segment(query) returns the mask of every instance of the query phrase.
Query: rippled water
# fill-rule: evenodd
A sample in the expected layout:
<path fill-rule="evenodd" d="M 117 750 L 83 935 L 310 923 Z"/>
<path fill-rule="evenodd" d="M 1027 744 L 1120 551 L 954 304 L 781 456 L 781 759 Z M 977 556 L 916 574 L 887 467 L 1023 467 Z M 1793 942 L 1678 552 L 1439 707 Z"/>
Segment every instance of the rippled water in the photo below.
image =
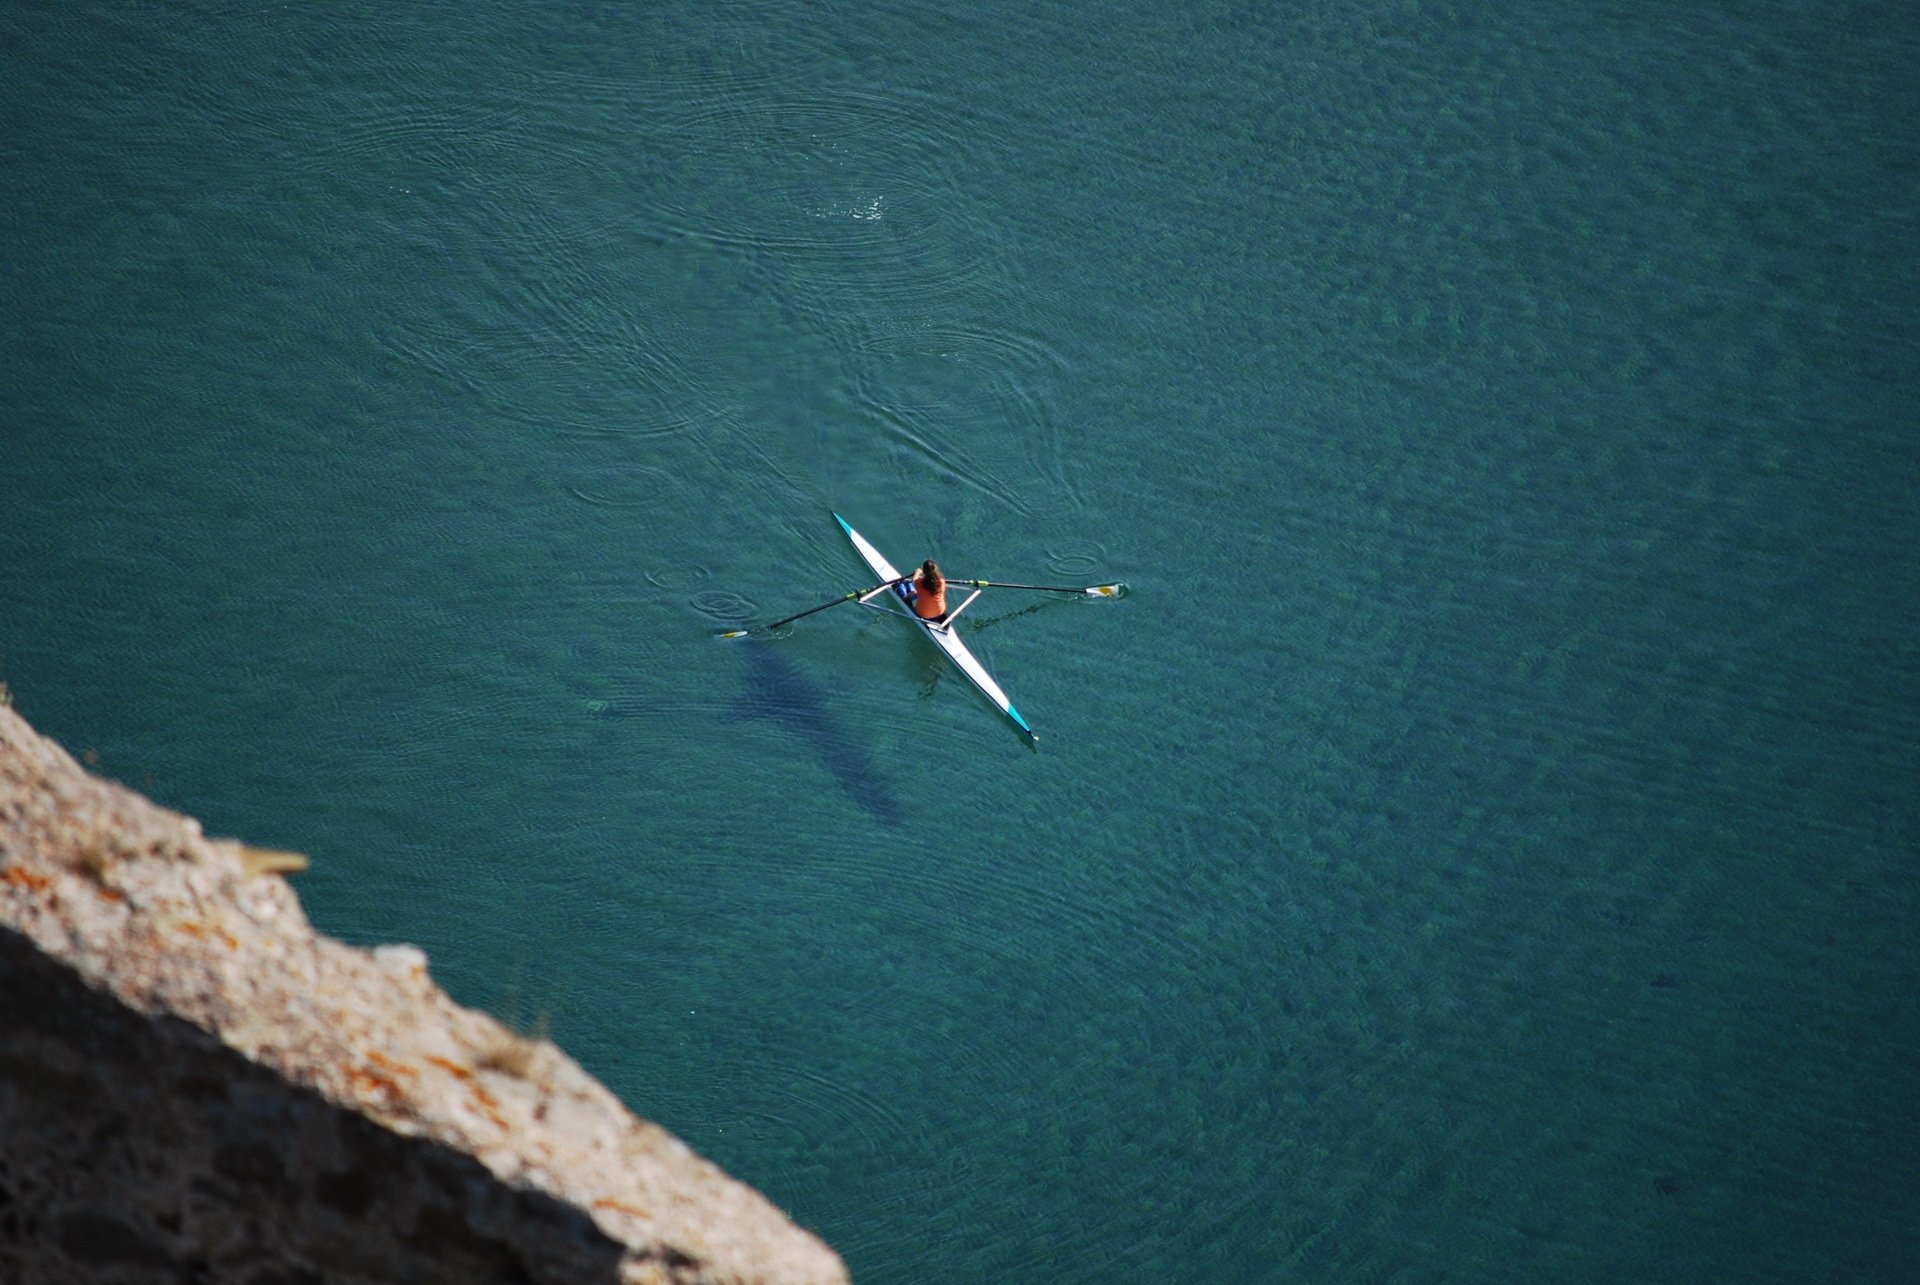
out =
<path fill-rule="evenodd" d="M 796 6 L 13 6 L 1 20 L 0 210 L 0 676 L 40 727 L 213 829 L 315 854 L 299 889 L 319 926 L 353 941 L 418 941 L 455 995 L 553 1031 L 592 1071 L 836 1245 L 861 1280 L 1892 1279 L 1915 1259 L 1913 764 L 1920 759 L 1913 136 L 1920 23 L 1867 5 L 1666 14 L 1562 3 L 1497 17 L 1453 7 Z M 962 630 L 1042 737 L 1037 751 L 901 623 L 843 606 L 761 639 L 715 639 L 863 585 L 834 508 L 901 564 L 932 554 L 962 576 L 1130 584 L 1112 603 L 989 593 Z"/>

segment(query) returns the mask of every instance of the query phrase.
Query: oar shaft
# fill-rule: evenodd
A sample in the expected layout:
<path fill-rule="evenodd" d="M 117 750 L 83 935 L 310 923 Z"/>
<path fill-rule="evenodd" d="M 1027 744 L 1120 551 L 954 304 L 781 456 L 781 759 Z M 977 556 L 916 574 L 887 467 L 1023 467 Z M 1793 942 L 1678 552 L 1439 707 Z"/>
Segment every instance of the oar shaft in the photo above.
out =
<path fill-rule="evenodd" d="M 1122 586 L 1118 584 L 1087 586 L 1061 586 L 1015 583 L 973 579 L 950 579 L 950 583 L 979 588 L 987 587 L 1107 596 L 1115 595 Z"/>
<path fill-rule="evenodd" d="M 770 631 L 829 608 L 866 597 L 912 578 L 904 576 L 869 588 L 855 591 L 777 621 L 743 630 L 728 631 L 723 637 L 736 637 L 757 631 Z"/>

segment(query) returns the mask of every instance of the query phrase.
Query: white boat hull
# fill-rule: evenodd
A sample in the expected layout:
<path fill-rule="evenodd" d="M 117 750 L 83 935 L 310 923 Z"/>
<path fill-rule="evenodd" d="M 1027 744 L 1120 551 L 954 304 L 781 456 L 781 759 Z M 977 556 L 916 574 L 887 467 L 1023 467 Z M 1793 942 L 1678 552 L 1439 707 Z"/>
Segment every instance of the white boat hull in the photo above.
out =
<path fill-rule="evenodd" d="M 991 700 L 1030 738 L 1038 738 L 994 679 L 952 628 L 938 626 L 912 613 L 913 591 L 910 584 L 895 585 L 889 592 L 904 608 L 909 622 L 919 626 L 926 634 L 985 695 Z M 880 580 L 895 580 L 903 574 L 836 512 L 834 516 L 862 557 Z"/>

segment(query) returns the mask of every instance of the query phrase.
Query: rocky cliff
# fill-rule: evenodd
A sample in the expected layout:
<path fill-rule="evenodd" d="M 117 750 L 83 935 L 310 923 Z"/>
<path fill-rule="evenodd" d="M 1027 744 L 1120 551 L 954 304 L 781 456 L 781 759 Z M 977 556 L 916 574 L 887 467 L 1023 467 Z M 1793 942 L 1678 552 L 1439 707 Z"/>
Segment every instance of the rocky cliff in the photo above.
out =
<path fill-rule="evenodd" d="M 425 956 L 409 946 L 357 950 L 312 931 L 285 877 L 303 858 L 203 836 L 198 824 L 87 772 L 0 701 L 0 1280 L 26 1282 L 538 1282 L 845 1282 L 840 1259 L 760 1196 L 626 1108 L 558 1049 L 456 1004 L 429 978 Z"/>

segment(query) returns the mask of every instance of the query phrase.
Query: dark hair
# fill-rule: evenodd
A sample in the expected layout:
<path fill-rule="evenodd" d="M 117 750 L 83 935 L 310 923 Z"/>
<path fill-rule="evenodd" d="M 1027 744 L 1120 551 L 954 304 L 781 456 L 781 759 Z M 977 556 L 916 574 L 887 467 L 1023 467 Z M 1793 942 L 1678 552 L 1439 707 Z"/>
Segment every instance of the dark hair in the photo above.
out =
<path fill-rule="evenodd" d="M 930 558 L 923 563 L 920 574 L 920 578 L 930 592 L 937 593 L 943 590 L 945 585 L 944 577 L 934 561 Z"/>

